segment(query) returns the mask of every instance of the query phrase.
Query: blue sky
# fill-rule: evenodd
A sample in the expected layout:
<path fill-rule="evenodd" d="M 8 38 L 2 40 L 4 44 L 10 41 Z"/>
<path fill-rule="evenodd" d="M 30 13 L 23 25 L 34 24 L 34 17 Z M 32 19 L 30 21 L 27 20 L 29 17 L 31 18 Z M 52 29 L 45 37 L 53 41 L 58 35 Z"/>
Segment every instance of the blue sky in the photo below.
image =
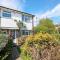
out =
<path fill-rule="evenodd" d="M 0 0 L 0 5 L 6 6 L 7 7 L 12 8 L 23 11 L 33 14 L 40 18 L 46 18 L 47 17 L 53 19 L 54 23 L 60 23 L 60 0 Z"/>
<path fill-rule="evenodd" d="M 57 5 L 58 3 L 59 5 L 60 0 L 28 0 L 30 1 L 27 0 L 26 2 L 25 11 L 30 12 L 36 12 L 38 11 L 41 12 L 39 11 L 44 12 L 47 10 L 51 9 Z"/>

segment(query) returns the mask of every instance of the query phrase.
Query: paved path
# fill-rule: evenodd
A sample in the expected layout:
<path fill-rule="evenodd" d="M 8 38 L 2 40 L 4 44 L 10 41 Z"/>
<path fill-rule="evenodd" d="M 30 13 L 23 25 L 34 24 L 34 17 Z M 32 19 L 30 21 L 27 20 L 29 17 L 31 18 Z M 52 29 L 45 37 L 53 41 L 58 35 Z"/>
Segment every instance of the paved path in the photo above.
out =
<path fill-rule="evenodd" d="M 20 55 L 17 49 L 17 46 L 14 46 L 13 49 L 12 53 L 12 57 L 11 60 L 21 60 Z"/>
<path fill-rule="evenodd" d="M 15 60 L 22 60 L 20 57 Z"/>

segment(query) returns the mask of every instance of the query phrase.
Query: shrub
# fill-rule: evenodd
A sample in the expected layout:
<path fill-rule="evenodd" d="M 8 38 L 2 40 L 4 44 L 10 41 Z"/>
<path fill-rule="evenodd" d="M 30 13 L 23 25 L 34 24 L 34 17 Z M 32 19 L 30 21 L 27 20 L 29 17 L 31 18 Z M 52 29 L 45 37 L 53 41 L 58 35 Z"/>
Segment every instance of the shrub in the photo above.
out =
<path fill-rule="evenodd" d="M 5 48 L 5 46 L 8 41 L 8 35 L 1 33 L 0 34 L 0 48 L 1 50 L 4 46 Z"/>
<path fill-rule="evenodd" d="M 42 51 L 46 48 L 51 49 L 51 46 L 55 46 L 54 47 L 58 45 L 60 43 L 58 43 L 60 40 L 60 36 L 59 38 L 60 35 L 58 34 L 54 34 L 42 33 L 38 33 L 33 36 L 33 35 L 28 36 L 25 41 L 25 42 L 21 47 L 21 54 L 23 57 L 22 58 L 23 60 L 25 59 L 23 58 L 27 58 L 25 60 L 30 60 L 28 59 L 29 57 L 30 59 L 31 60 L 35 59 L 35 60 L 39 59 L 36 57 L 39 56 L 41 54 L 41 50 Z M 57 36 L 58 36 L 58 37 L 57 38 Z"/>
<path fill-rule="evenodd" d="M 12 53 L 12 49 L 13 45 L 12 39 L 11 39 L 7 37 L 5 36 L 7 35 L 0 35 L 2 38 L 0 38 L 2 41 L 1 45 L 3 42 L 3 45 L 2 44 L 1 48 L 4 47 L 3 48 L 0 52 L 0 60 L 6 60 L 4 59 L 9 60 L 8 56 L 9 58 Z M 3 46 L 4 44 L 5 42 L 6 44 L 7 45 Z M 7 40 L 8 41 L 5 40 L 6 38 Z"/>

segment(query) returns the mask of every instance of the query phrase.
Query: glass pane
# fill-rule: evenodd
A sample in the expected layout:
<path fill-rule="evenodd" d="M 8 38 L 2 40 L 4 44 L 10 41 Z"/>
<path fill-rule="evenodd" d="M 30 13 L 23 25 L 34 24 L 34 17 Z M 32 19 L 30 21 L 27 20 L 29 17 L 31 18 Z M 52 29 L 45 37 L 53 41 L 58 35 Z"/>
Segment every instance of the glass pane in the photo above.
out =
<path fill-rule="evenodd" d="M 25 16 L 25 22 L 30 22 L 30 17 L 29 16 Z"/>
<path fill-rule="evenodd" d="M 29 22 L 30 22 L 30 17 L 25 15 L 22 15 L 22 21 Z"/>
<path fill-rule="evenodd" d="M 25 35 L 25 30 L 22 30 L 22 35 Z"/>
<path fill-rule="evenodd" d="M 26 20 L 25 19 L 23 14 L 22 17 L 22 21 Z"/>
<path fill-rule="evenodd" d="M 3 11 L 3 17 L 11 18 L 11 12 L 5 11 Z"/>

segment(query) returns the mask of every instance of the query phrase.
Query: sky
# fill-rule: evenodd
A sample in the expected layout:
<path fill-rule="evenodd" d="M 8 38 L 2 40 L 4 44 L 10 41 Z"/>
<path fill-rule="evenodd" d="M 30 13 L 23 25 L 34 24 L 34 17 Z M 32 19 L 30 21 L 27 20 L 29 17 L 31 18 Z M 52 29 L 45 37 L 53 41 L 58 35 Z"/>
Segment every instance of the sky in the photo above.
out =
<path fill-rule="evenodd" d="M 11 8 L 15 9 L 29 13 L 35 15 L 39 18 L 41 19 L 42 18 L 47 18 L 45 17 L 50 18 L 51 18 L 56 25 L 57 23 L 60 24 L 60 0 L 0 0 L 0 5 Z M 39 22 L 38 21 L 38 18 L 37 21 L 35 23 Z"/>

